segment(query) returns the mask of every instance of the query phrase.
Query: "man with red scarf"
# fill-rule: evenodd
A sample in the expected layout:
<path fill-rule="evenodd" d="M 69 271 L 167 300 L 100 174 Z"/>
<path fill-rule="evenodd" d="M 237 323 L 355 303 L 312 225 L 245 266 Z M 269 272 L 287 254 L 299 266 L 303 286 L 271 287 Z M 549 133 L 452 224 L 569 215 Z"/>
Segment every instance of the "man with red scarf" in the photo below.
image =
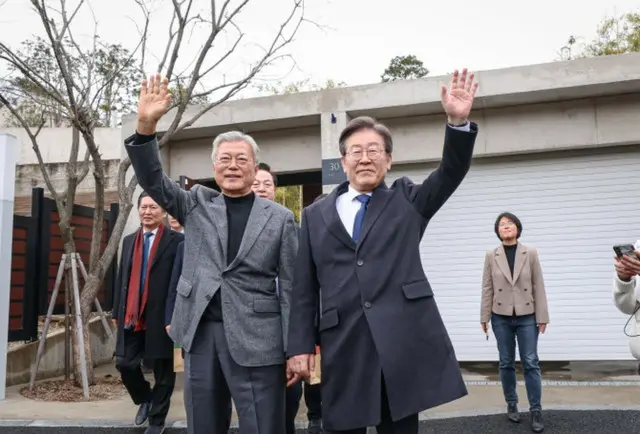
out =
<path fill-rule="evenodd" d="M 175 374 L 173 370 L 173 344 L 165 329 L 164 319 L 166 299 L 177 247 L 184 238 L 182 234 L 169 229 L 162 223 L 166 213 L 153 199 L 143 192 L 138 199 L 138 209 L 141 225 L 137 231 L 124 238 L 118 277 L 114 294 L 113 317 L 117 327 L 116 365 L 121 374 L 122 380 L 134 403 L 139 406 L 135 421 L 138 426 L 150 421 L 144 434 L 159 434 L 163 432 L 175 381 Z M 141 367 L 143 357 L 155 374 L 153 389 L 145 379 Z"/>

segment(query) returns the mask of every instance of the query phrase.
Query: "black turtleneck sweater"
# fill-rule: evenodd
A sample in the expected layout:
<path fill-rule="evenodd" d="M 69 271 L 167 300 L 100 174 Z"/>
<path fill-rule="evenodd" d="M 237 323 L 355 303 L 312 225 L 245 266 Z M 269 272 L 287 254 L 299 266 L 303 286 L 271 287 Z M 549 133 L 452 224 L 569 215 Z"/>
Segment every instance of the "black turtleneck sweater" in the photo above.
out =
<path fill-rule="evenodd" d="M 255 196 L 253 192 L 243 197 L 233 197 L 224 196 L 227 213 L 228 236 L 227 249 L 227 266 L 236 258 L 246 227 L 251 210 L 254 202 Z M 214 297 L 210 302 L 203 316 L 203 320 L 208 321 L 222 321 L 222 311 L 221 292 L 222 288 L 219 288 Z"/>
<path fill-rule="evenodd" d="M 508 263 L 511 272 L 512 278 L 514 273 L 515 259 L 517 247 L 517 243 L 513 245 L 503 245 Z"/>

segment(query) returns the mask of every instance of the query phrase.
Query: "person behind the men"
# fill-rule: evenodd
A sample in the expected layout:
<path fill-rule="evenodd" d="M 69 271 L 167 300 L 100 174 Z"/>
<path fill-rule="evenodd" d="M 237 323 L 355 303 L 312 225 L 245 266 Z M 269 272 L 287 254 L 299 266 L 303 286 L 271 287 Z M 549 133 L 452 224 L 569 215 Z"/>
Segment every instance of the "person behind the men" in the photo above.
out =
<path fill-rule="evenodd" d="M 134 403 L 139 406 L 135 419 L 137 426 L 150 421 L 145 434 L 159 434 L 163 431 L 175 382 L 175 374 L 173 368 L 173 344 L 165 330 L 164 324 L 165 302 L 177 248 L 184 236 L 162 225 L 165 212 L 145 191 L 138 198 L 138 209 L 141 225 L 138 230 L 124 238 L 113 302 L 113 319 L 117 326 L 116 365 L 121 374 L 123 383 Z M 154 380 L 153 389 L 144 377 L 141 364 L 143 358 L 149 368 L 153 370 Z"/>
<path fill-rule="evenodd" d="M 170 281 L 165 310 L 165 325 L 168 334 L 170 327 L 171 319 L 173 314 L 177 292 L 177 286 L 182 269 L 184 250 L 184 240 L 178 246 Z M 173 216 L 169 215 L 167 217 L 170 228 L 174 231 L 184 234 L 184 228 Z"/>
<path fill-rule="evenodd" d="M 251 136 L 235 131 L 223 133 L 214 138 L 212 154 L 214 178 L 222 193 L 198 184 L 186 192 L 163 172 L 157 148 L 156 126 L 171 102 L 167 79 L 157 75 L 142 81 L 138 110 L 138 122 L 135 135 L 124 143 L 140 185 L 184 226 L 186 234 L 182 269 L 176 289 L 177 295 L 169 331 L 171 338 L 185 350 L 185 404 L 189 434 L 226 434 L 228 403 L 232 396 L 237 411 L 241 433 L 282 434 L 285 430 L 285 387 L 288 379 L 293 383 L 300 378 L 285 370 L 285 355 L 292 283 L 293 263 L 297 250 L 297 239 L 293 213 L 277 203 L 257 197 L 251 190 L 259 157 L 259 148 Z M 275 291 L 278 278 L 279 296 Z"/>
<path fill-rule="evenodd" d="M 379 433 L 418 433 L 418 412 L 463 397 L 467 392 L 449 336 L 437 308 L 432 289 L 424 273 L 419 250 L 420 242 L 429 221 L 459 186 L 470 167 L 478 125 L 467 120 L 477 87 L 473 77 L 466 70 L 454 72 L 450 88 L 443 86 L 441 97 L 447 120 L 442 161 L 423 183 L 415 184 L 406 177 L 399 178 L 389 187 L 383 181 L 391 166 L 393 146 L 392 135 L 387 127 L 369 117 L 359 117 L 350 121 L 340 134 L 339 143 L 342 165 L 348 179 L 323 199 L 303 209 L 292 299 L 288 352 L 290 369 L 307 378 L 315 365 L 315 333 L 314 320 L 320 290 L 322 313 L 319 321 L 321 357 L 323 428 L 327 433 L 364 434 L 368 426 L 377 426 Z"/>
<path fill-rule="evenodd" d="M 538 341 L 539 333 L 544 333 L 549 322 L 548 306 L 542 271 L 537 249 L 526 246 L 518 241 L 523 229 L 521 221 L 513 213 L 505 212 L 498 215 L 494 225 L 494 231 L 501 241 L 499 246 L 488 251 L 485 256 L 482 285 L 481 310 L 481 327 L 486 335 L 489 321 L 498 346 L 500 378 L 507 407 L 507 415 L 509 420 L 516 423 L 521 420 L 517 405 L 518 402 L 515 359 L 516 341 L 523 367 L 526 388 L 530 409 L 531 425 L 533 432 L 542 432 L 544 428 L 541 407 L 542 380 L 538 354 Z"/>
<path fill-rule="evenodd" d="M 619 258 L 614 255 L 615 274 L 613 280 L 613 293 L 614 303 L 620 312 L 630 316 L 628 321 L 632 324 L 629 331 L 625 325 L 625 332 L 629 338 L 629 346 L 632 356 L 640 361 L 640 279 L 638 276 L 640 273 L 640 241 L 637 241 L 634 247 L 634 251 Z"/>

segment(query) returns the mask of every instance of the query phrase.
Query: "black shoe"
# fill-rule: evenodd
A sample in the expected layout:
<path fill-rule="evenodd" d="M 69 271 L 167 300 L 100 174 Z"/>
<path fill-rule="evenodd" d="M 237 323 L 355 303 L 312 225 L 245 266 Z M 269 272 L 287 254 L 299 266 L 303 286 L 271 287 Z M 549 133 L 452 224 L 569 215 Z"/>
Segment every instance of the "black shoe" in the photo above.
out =
<path fill-rule="evenodd" d="M 531 427 L 533 432 L 539 433 L 543 432 L 544 428 L 541 411 L 539 410 L 535 410 L 531 412 Z"/>
<path fill-rule="evenodd" d="M 141 425 L 145 423 L 147 421 L 150 409 L 151 409 L 151 403 L 149 402 L 147 403 L 142 403 L 139 407 L 138 411 L 135 418 L 135 424 L 137 425 Z"/>
<path fill-rule="evenodd" d="M 307 431 L 308 434 L 321 434 L 322 432 L 322 423 L 321 419 L 311 419 L 313 420 L 309 420 Z"/>
<path fill-rule="evenodd" d="M 515 423 L 519 423 L 520 421 L 520 415 L 517 406 L 517 404 L 508 404 L 507 413 L 508 418 L 511 422 Z"/>
<path fill-rule="evenodd" d="M 165 426 L 164 424 L 162 425 L 149 425 L 145 431 L 145 434 L 162 434 L 165 430 Z"/>

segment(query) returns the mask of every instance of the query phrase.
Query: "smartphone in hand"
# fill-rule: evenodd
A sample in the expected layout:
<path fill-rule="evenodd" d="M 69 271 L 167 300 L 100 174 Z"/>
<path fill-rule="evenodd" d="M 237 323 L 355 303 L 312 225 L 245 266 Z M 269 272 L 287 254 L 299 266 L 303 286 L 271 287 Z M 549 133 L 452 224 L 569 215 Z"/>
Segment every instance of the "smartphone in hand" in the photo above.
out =
<path fill-rule="evenodd" d="M 635 253 L 635 247 L 631 244 L 619 244 L 621 245 L 617 245 L 613 246 L 613 249 L 617 257 L 621 259 L 624 255 L 631 255 L 636 259 L 640 259 Z"/>

